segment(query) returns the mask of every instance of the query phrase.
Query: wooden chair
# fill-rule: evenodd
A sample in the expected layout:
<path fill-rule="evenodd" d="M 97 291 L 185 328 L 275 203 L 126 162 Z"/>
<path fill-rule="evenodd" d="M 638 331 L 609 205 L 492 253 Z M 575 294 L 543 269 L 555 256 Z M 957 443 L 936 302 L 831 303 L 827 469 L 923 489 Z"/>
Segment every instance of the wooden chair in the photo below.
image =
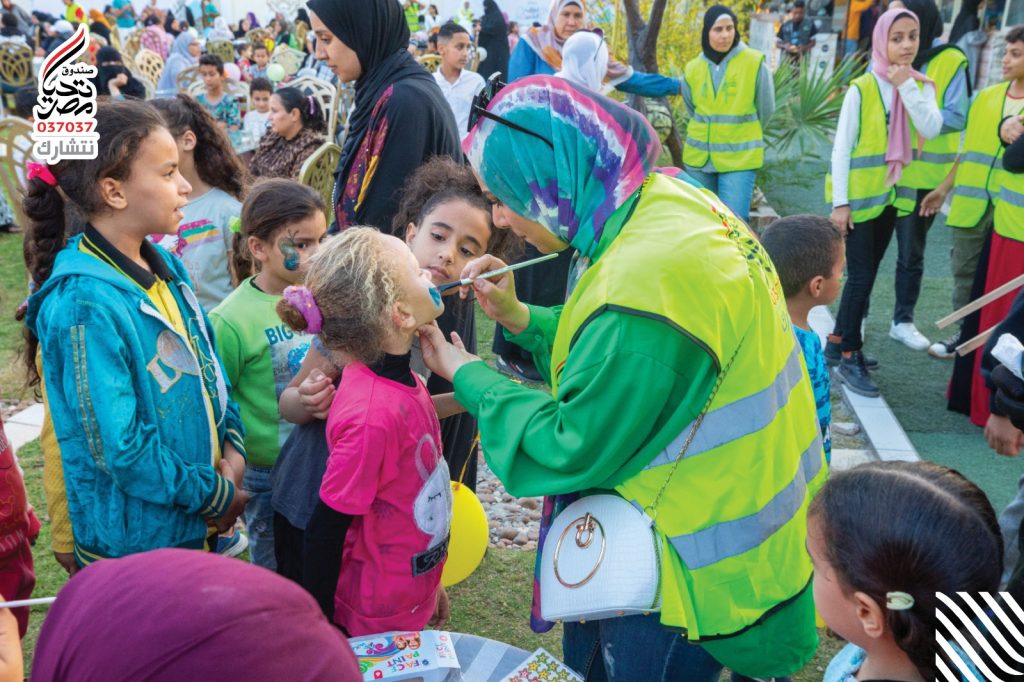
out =
<path fill-rule="evenodd" d="M 274 50 L 270 58 L 271 65 L 275 63 L 282 66 L 285 72 L 286 76 L 290 77 L 295 75 L 301 67 L 305 54 L 286 45 L 279 45 Z"/>
<path fill-rule="evenodd" d="M 288 87 L 295 87 L 307 95 L 311 95 L 317 99 L 321 107 L 327 127 L 327 140 L 334 139 L 338 118 L 338 90 L 331 83 L 308 76 L 303 76 L 288 83 Z"/>
<path fill-rule="evenodd" d="M 176 77 L 177 88 L 179 92 L 189 93 L 196 82 L 201 83 L 198 67 L 194 66 L 182 70 Z"/>
<path fill-rule="evenodd" d="M 231 41 L 225 40 L 212 40 L 206 43 L 206 52 L 218 56 L 223 60 L 225 64 L 235 62 L 235 50 Z"/>
<path fill-rule="evenodd" d="M 332 198 L 334 186 L 334 173 L 341 156 L 341 148 L 337 145 L 330 142 L 325 142 L 303 163 L 299 175 L 299 182 L 312 188 L 319 193 L 325 204 L 325 210 L 328 226 L 334 221 L 334 208 Z"/>
<path fill-rule="evenodd" d="M 35 83 L 33 64 L 33 51 L 26 45 L 3 40 L 0 44 L 0 81 L 7 89 L 14 90 Z M 4 96 L 4 105 L 9 111 L 14 109 L 14 92 L 6 92 Z"/>
<path fill-rule="evenodd" d="M 165 66 L 164 60 L 157 53 L 143 47 L 137 54 L 134 59 L 135 66 L 140 74 L 152 83 L 159 83 Z"/>
<path fill-rule="evenodd" d="M 32 160 L 33 141 L 31 137 L 32 125 L 29 121 L 11 116 L 0 120 L 0 187 L 15 215 L 17 224 L 23 228 L 28 227 L 28 221 L 22 210 L 22 195 L 26 181 L 26 163 Z"/>
<path fill-rule="evenodd" d="M 440 67 L 441 61 L 440 55 L 427 54 L 417 58 L 417 60 L 428 72 L 433 73 L 437 71 Z"/>

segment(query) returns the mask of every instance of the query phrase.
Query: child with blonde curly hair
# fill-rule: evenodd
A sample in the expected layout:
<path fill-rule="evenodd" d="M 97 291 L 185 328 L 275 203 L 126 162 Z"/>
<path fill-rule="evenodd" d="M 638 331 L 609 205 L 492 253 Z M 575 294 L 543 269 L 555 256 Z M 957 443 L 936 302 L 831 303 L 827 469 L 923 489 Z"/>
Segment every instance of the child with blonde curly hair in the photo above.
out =
<path fill-rule="evenodd" d="M 326 421 L 330 455 L 320 489 L 320 498 L 304 534 L 303 584 L 318 601 L 325 614 L 351 636 L 443 625 L 448 616 L 448 600 L 440 581 L 448 544 L 451 504 L 448 468 L 442 456 L 439 421 L 428 391 L 410 367 L 410 351 L 418 328 L 433 322 L 445 308 L 440 295 L 406 243 L 370 228 L 351 228 L 326 243 L 312 261 L 303 286 L 288 286 L 277 309 L 283 320 L 297 331 L 315 334 L 328 352 L 341 354 L 348 360 Z"/>

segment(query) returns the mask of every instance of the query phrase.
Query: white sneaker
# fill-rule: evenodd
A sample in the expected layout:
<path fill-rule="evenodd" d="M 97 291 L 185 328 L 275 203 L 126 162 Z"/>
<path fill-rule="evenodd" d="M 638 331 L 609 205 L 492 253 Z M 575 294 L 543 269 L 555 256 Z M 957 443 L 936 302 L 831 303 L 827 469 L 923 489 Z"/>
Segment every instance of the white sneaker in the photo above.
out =
<path fill-rule="evenodd" d="M 889 334 L 891 338 L 900 342 L 912 350 L 922 351 L 928 349 L 930 342 L 927 338 L 918 331 L 913 323 L 908 322 L 906 323 L 892 323 Z"/>

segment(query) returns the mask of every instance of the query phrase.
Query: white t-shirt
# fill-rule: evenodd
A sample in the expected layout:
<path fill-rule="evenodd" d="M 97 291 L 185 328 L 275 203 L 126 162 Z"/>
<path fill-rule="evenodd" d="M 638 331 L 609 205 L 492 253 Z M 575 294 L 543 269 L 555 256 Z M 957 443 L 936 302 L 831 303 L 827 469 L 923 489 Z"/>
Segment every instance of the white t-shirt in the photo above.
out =
<path fill-rule="evenodd" d="M 474 98 L 485 86 L 484 79 L 477 73 L 463 69 L 455 83 L 450 83 L 444 75 L 440 66 L 433 75 L 455 116 L 460 138 L 466 137 L 468 130 L 468 124 L 471 106 Z"/>
<path fill-rule="evenodd" d="M 261 139 L 268 129 L 268 125 L 270 112 L 261 113 L 255 110 L 251 110 L 245 114 L 243 121 L 243 131 L 254 135 L 257 139 Z"/>

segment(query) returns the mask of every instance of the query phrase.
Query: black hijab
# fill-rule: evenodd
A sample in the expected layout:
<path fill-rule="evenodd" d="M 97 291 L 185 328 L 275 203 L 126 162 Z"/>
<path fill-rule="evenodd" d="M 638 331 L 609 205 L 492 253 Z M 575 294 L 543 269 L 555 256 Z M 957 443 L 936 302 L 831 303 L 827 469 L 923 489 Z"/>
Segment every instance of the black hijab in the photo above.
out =
<path fill-rule="evenodd" d="M 941 52 L 953 46 L 948 44 L 934 45 L 936 39 L 940 38 L 944 29 L 939 9 L 934 0 L 904 0 L 905 8 L 916 15 L 920 24 L 920 30 L 919 47 L 917 55 L 913 61 L 913 68 L 918 70 Z"/>
<path fill-rule="evenodd" d="M 361 65 L 362 74 L 355 84 L 355 104 L 349 120 L 349 128 L 338 167 L 341 175 L 339 182 L 343 181 L 367 131 L 375 104 L 387 88 L 399 80 L 416 78 L 434 83 L 433 77 L 407 52 L 410 35 L 402 6 L 394 0 L 309 0 L 308 7 L 321 20 L 334 36 L 355 52 Z"/>
<path fill-rule="evenodd" d="M 704 55 L 715 64 L 719 64 L 732 49 L 736 47 L 740 39 L 739 35 L 737 18 L 731 9 L 722 5 L 714 5 L 705 12 L 703 25 L 702 38 L 702 47 Z M 718 52 L 712 48 L 709 38 L 711 29 L 715 23 L 721 16 L 727 16 L 731 17 L 736 28 L 733 42 L 728 51 L 724 52 Z"/>
<path fill-rule="evenodd" d="M 111 94 L 108 86 L 110 80 L 123 73 L 129 78 L 125 86 L 119 89 L 122 95 L 139 99 L 145 99 L 145 86 L 135 78 L 128 68 L 124 66 L 122 56 L 116 48 L 106 46 L 99 49 L 96 54 L 97 75 L 94 82 L 98 96 L 107 96 Z"/>
<path fill-rule="evenodd" d="M 487 57 L 480 65 L 478 73 L 486 80 L 493 72 L 500 72 L 507 75 L 510 55 L 508 44 L 508 26 L 495 0 L 484 0 L 484 13 L 481 19 L 481 25 L 477 43 L 487 51 Z"/>
<path fill-rule="evenodd" d="M 980 4 L 982 0 L 964 0 L 960 10 L 952 26 L 949 38 L 949 43 L 954 44 L 958 42 L 966 33 L 980 29 L 981 23 L 978 16 Z"/>

